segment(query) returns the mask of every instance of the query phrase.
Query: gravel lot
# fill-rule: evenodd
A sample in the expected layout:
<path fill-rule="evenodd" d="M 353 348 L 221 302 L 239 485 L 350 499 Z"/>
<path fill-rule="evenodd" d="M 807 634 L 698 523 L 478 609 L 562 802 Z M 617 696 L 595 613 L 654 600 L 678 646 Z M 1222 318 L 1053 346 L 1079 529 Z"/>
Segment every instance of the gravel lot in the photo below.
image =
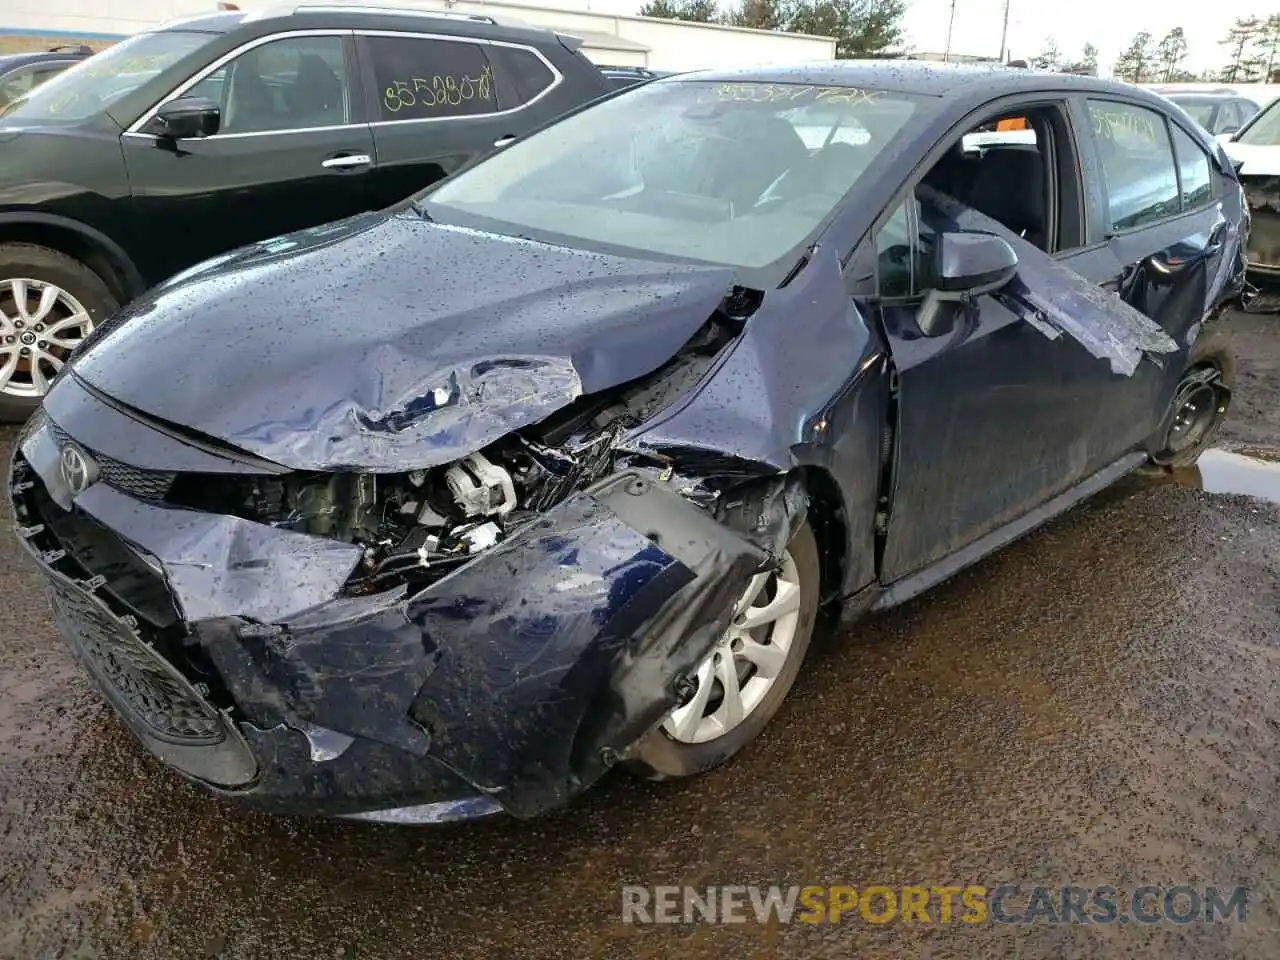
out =
<path fill-rule="evenodd" d="M 788 708 L 740 761 L 693 783 L 654 785 L 613 778 L 561 815 L 529 824 L 495 820 L 468 827 L 426 830 L 260 817 L 202 795 L 162 769 L 115 723 L 54 635 L 38 581 L 6 529 L 0 539 L 6 601 L 0 614 L 0 957 L 260 958 L 723 957 L 1077 957 L 1131 955 L 1197 958 L 1280 956 L 1280 846 L 1280 505 L 1135 479 L 1091 502 L 915 603 L 818 642 Z M 638 926 L 619 921 L 622 884 L 997 884 L 1018 881 L 1028 885 L 1244 884 L 1251 888 L 1245 923 L 1124 926 L 908 924 Z M 1240 380 L 1225 447 L 1280 451 L 1280 318 L 1235 316 L 1224 322 L 1240 356 Z M 1229 479 L 1205 469 L 1206 486 L 1229 485 Z"/>

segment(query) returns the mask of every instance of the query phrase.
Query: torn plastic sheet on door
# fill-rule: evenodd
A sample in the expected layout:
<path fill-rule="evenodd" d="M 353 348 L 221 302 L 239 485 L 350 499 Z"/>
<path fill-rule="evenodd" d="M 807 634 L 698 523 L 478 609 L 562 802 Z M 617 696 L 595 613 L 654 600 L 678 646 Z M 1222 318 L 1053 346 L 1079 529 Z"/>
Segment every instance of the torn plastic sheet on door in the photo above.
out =
<path fill-rule="evenodd" d="M 1021 313 L 1029 312 L 1035 319 L 1034 327 L 1049 336 L 1042 324 L 1064 332 L 1078 342 L 1095 357 L 1109 361 L 1113 373 L 1128 377 L 1133 375 L 1144 356 L 1172 353 L 1179 349 L 1177 342 L 1157 323 L 1119 298 L 1091 284 L 1070 270 L 1050 261 L 1048 265 L 1020 266 L 1018 277 L 1002 293 L 1007 305 Z"/>
<path fill-rule="evenodd" d="M 1107 292 L 1056 261 L 989 216 L 932 187 L 919 187 L 920 198 L 927 200 L 921 213 L 923 217 L 931 205 L 945 219 L 932 225 L 935 230 L 986 232 L 1003 238 L 1012 245 L 1019 258 L 1017 277 L 994 296 L 1049 339 L 1059 339 L 1053 331 L 1065 332 L 1097 358 L 1108 360 L 1114 373 L 1132 377 L 1144 355 L 1156 360 L 1152 355 L 1177 352 L 1178 344 L 1155 322 L 1114 294 Z"/>

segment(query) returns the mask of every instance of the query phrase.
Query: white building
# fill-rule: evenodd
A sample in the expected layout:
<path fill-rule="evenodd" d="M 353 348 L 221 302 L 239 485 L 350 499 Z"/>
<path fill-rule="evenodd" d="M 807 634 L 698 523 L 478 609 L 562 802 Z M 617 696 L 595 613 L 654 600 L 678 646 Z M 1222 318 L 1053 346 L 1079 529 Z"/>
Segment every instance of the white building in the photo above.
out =
<path fill-rule="evenodd" d="M 486 13 L 500 21 L 507 20 L 548 27 L 583 38 L 583 52 L 597 64 L 677 70 L 784 62 L 829 60 L 835 57 L 835 40 L 831 38 L 632 16 L 622 16 L 589 11 L 587 0 L 578 8 L 542 6 L 517 0 L 438 0 L 386 0 L 381 6 L 440 8 Z M 216 0 L 0 0 L 0 36 L 28 36 L 45 40 L 115 40 L 168 19 L 209 11 L 216 7 Z M 236 0 L 241 10 L 280 6 L 279 0 Z"/>

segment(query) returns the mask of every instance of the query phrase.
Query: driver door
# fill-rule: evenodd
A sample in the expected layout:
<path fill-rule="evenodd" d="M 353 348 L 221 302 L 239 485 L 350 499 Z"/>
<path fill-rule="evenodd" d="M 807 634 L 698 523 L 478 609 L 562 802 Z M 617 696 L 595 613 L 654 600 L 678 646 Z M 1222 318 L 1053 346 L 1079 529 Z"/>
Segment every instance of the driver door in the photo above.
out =
<path fill-rule="evenodd" d="M 1164 376 L 1159 366 L 1142 360 L 1130 374 L 1114 372 L 1110 358 L 1097 356 L 1079 340 L 1044 321 L 1063 307 L 1084 327 L 1123 338 L 1148 321 L 1118 298 L 1105 293 L 999 223 L 970 208 L 934 200 L 941 196 L 921 187 L 879 231 L 877 243 L 882 291 L 880 314 L 896 371 L 896 446 L 881 567 L 881 583 L 893 583 L 955 553 L 1109 466 L 1133 449 L 1134 439 L 1155 431 L 1160 413 L 1151 402 L 1153 384 Z M 938 236 L 943 233 L 993 233 L 1004 238 L 1018 255 L 1018 274 L 1008 287 L 953 306 L 948 331 L 925 337 L 917 325 L 924 294 L 932 285 L 932 252 Z"/>
<path fill-rule="evenodd" d="M 179 96 L 208 98 L 221 106 L 221 122 L 217 135 L 169 142 L 140 132 L 122 135 L 137 230 L 146 232 L 133 247 L 146 253 L 141 272 L 153 283 L 205 259 L 246 244 L 336 220 L 371 208 L 371 173 L 374 163 L 373 137 L 366 121 L 351 31 L 285 36 L 256 44 L 179 91 Z"/>

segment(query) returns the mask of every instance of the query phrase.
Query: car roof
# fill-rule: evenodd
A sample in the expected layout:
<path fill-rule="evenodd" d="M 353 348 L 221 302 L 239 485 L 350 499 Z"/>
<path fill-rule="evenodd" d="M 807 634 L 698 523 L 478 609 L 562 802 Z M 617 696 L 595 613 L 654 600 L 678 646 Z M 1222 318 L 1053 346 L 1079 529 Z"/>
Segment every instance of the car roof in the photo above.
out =
<path fill-rule="evenodd" d="M 7 70 L 25 65 L 49 61 L 79 60 L 91 55 L 76 49 L 56 51 L 37 51 L 4 55 L 0 57 L 0 70 Z"/>
<path fill-rule="evenodd" d="M 791 66 L 766 66 L 692 72 L 664 82 L 679 82 L 683 80 L 707 80 L 721 82 L 793 83 L 857 87 L 939 97 L 953 95 L 965 98 L 992 98 L 1030 90 L 1116 94 L 1158 105 L 1164 101 L 1153 93 L 1128 84 L 1079 75 L 1040 72 L 994 64 L 963 64 L 913 60 L 881 60 L 877 59 L 816 62 Z"/>
<path fill-rule="evenodd" d="M 1201 92 L 1179 91 L 1169 91 L 1161 94 L 1170 100 L 1179 101 L 1202 102 L 1212 102 L 1231 99 L 1247 99 L 1230 91 L 1205 91 Z"/>
<path fill-rule="evenodd" d="M 225 11 L 170 20 L 157 27 L 157 31 L 184 31 L 228 33 L 241 28 L 253 28 L 254 32 L 264 34 L 287 29 L 359 29 L 363 27 L 421 32 L 425 28 L 431 32 L 479 37 L 496 36 L 546 40 L 556 34 L 551 30 L 512 20 L 500 19 L 487 14 L 422 8 L 349 4 L 297 3 L 245 11 Z"/>

